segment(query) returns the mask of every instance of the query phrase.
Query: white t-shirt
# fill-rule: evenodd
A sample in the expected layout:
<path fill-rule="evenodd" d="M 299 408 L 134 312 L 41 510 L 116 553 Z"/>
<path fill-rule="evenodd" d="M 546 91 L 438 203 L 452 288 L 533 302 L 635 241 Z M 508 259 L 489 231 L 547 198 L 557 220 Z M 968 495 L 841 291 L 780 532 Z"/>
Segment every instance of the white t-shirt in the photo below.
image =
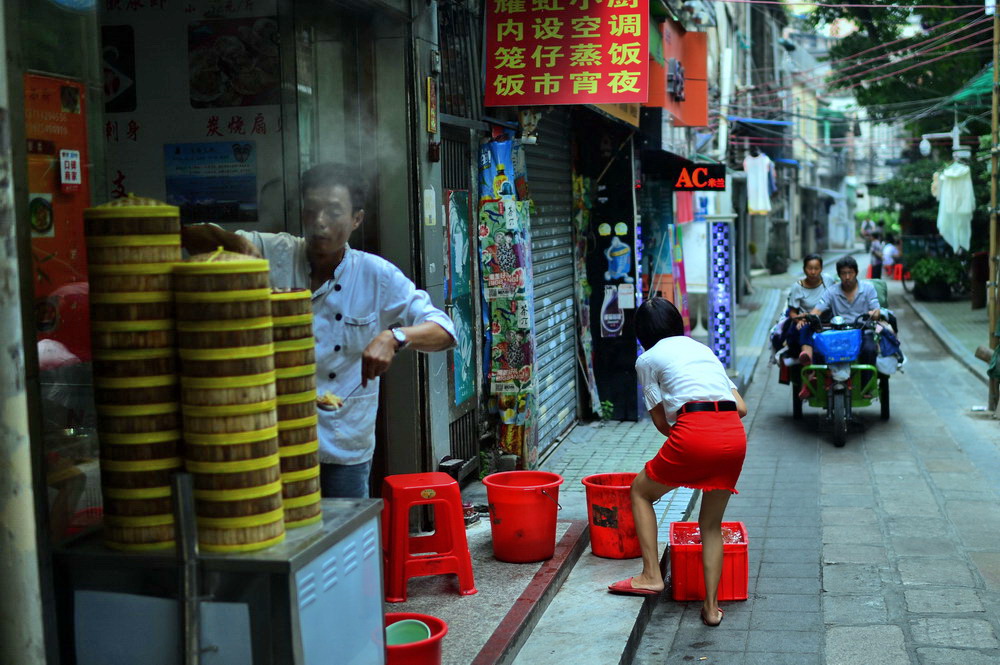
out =
<path fill-rule="evenodd" d="M 676 336 L 663 339 L 639 357 L 635 365 L 639 381 L 643 387 L 643 394 L 647 410 L 651 410 L 662 401 L 667 421 L 675 423 L 678 409 L 684 404 L 691 401 L 733 401 L 732 390 L 737 388 L 727 375 L 724 367 L 711 350 L 703 344 L 685 336 Z"/>
<path fill-rule="evenodd" d="M 883 265 L 887 267 L 893 265 L 899 252 L 897 248 L 891 243 L 887 243 L 883 246 L 882 253 L 882 257 Z"/>

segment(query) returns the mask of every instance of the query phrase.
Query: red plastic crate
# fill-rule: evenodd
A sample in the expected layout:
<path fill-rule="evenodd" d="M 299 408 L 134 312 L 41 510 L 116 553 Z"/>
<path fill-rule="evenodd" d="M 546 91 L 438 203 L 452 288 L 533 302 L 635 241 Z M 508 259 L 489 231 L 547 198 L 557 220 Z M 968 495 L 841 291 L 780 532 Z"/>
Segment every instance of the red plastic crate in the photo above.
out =
<path fill-rule="evenodd" d="M 699 527 L 698 522 L 672 522 L 670 526 L 669 541 L 670 573 L 673 599 L 680 601 L 705 600 L 705 589 L 701 544 L 685 544 L 680 541 L 688 540 Z M 718 601 L 746 600 L 748 596 L 749 563 L 748 556 L 748 535 L 746 527 L 743 522 L 723 522 L 721 527 L 741 534 L 741 542 L 723 545 L 723 567 L 718 594 Z"/>

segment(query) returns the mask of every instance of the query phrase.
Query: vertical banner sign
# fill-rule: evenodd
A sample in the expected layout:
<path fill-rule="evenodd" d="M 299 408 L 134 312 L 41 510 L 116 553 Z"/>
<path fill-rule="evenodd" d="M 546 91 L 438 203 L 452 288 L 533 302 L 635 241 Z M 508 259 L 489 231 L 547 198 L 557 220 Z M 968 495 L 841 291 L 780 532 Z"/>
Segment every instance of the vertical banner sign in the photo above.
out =
<path fill-rule="evenodd" d="M 479 220 L 479 240 L 482 279 L 489 312 L 490 336 L 489 377 L 490 391 L 496 399 L 501 421 L 499 442 L 502 452 L 518 455 L 521 468 L 533 468 L 537 459 L 537 444 L 535 437 L 536 388 L 534 382 L 534 324 L 533 291 L 530 279 L 531 267 L 528 203 L 509 200 L 486 202 L 481 206 Z"/>
<path fill-rule="evenodd" d="M 90 361 L 89 308 L 87 298 L 87 271 L 82 212 L 90 203 L 87 143 L 85 89 L 79 82 L 29 73 L 24 79 L 24 97 L 27 143 L 29 216 L 31 229 L 37 330 L 40 338 L 57 340 L 82 361 Z"/>
<path fill-rule="evenodd" d="M 685 336 L 691 334 L 690 316 L 683 252 L 683 232 L 680 226 L 671 223 L 668 228 L 670 252 L 671 250 L 674 297 L 672 301 L 676 305 L 682 316 Z"/>
<path fill-rule="evenodd" d="M 487 0 L 487 76 L 485 102 L 487 106 L 566 104 L 609 104 L 646 103 L 648 95 L 649 0 Z"/>
<path fill-rule="evenodd" d="M 445 218 L 447 226 L 446 241 L 447 245 L 446 260 L 445 296 L 451 306 L 451 317 L 455 326 L 457 338 L 457 347 L 451 355 L 454 384 L 454 404 L 458 405 L 475 396 L 476 369 L 474 311 L 474 295 L 472 287 L 472 263 L 473 249 L 470 243 L 469 191 L 445 191 Z"/>
<path fill-rule="evenodd" d="M 709 226 L 708 269 L 708 287 L 709 345 L 724 367 L 731 369 L 735 367 L 734 293 L 731 238 L 733 231 L 733 224 L 723 221 L 710 221 Z"/>

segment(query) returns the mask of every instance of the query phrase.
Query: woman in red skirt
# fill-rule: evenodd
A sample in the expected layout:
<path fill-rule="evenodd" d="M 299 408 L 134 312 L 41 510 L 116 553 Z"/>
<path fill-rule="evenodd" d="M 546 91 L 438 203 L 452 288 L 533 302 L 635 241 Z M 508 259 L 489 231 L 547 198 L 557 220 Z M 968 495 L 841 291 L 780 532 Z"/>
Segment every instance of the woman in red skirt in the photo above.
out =
<path fill-rule="evenodd" d="M 701 614 L 702 622 L 709 626 L 717 626 L 724 618 L 717 599 L 723 559 L 722 523 L 725 509 L 741 472 L 746 450 L 746 437 L 741 419 L 747 412 L 744 401 L 727 375 L 724 367 L 708 347 L 684 335 L 682 317 L 674 305 L 664 298 L 651 298 L 638 308 L 635 320 L 636 335 L 645 352 L 636 361 L 637 376 L 643 387 L 644 399 L 655 426 L 667 439 L 654 458 L 646 464 L 631 486 L 631 500 L 637 534 L 642 553 L 643 569 L 640 574 L 608 586 L 612 593 L 632 595 L 656 595 L 663 590 L 664 584 L 657 557 L 657 524 L 652 504 L 668 492 L 681 486 L 702 490 L 701 509 L 699 515 L 706 594 Z"/>

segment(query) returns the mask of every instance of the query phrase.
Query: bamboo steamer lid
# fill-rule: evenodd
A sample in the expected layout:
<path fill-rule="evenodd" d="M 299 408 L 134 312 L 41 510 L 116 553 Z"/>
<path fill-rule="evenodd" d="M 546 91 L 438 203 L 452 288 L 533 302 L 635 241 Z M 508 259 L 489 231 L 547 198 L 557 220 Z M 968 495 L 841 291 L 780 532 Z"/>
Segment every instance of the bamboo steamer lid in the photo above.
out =
<path fill-rule="evenodd" d="M 84 214 L 88 232 L 92 231 L 99 234 L 106 235 L 125 233 L 137 234 L 150 233 L 180 233 L 179 208 L 151 198 L 130 195 L 114 199 L 103 204 L 85 209 Z"/>
<path fill-rule="evenodd" d="M 151 198 L 128 196 L 84 210 L 86 240 L 88 249 L 88 261 L 91 266 L 101 265 L 167 263 L 181 261 L 181 247 L 179 209 Z"/>

